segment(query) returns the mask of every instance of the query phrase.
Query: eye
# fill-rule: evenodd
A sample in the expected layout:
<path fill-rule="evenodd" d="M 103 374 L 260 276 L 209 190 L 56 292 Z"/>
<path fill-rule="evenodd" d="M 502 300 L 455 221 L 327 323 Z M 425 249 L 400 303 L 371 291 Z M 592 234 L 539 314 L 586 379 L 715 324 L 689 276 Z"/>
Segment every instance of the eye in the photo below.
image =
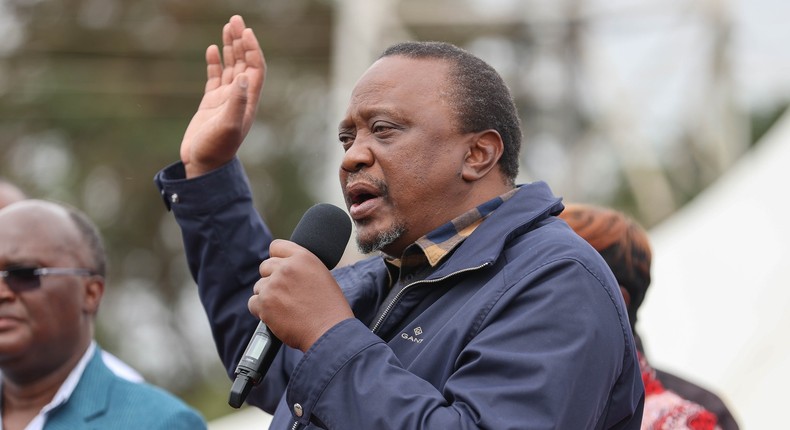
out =
<path fill-rule="evenodd" d="M 371 131 L 375 134 L 383 134 L 394 129 L 394 128 L 395 127 L 390 124 L 382 122 L 375 122 L 371 128 Z"/>
<path fill-rule="evenodd" d="M 6 284 L 10 287 L 12 291 L 17 292 L 34 289 L 40 285 L 40 275 L 37 267 L 11 267 L 1 271 Z"/>
<path fill-rule="evenodd" d="M 338 134 L 338 139 L 341 143 L 344 150 L 348 150 L 350 147 L 354 142 L 355 136 L 353 133 L 347 132 L 342 132 Z"/>

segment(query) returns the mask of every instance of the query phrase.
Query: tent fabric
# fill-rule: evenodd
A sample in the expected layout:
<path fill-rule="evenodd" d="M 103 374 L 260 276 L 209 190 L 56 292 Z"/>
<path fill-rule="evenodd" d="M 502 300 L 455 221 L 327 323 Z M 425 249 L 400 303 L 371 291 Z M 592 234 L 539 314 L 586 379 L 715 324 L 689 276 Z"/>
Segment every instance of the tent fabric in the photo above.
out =
<path fill-rule="evenodd" d="M 744 429 L 773 428 L 783 421 L 783 404 L 790 381 L 790 344 L 787 340 L 790 324 L 790 194 L 790 114 L 785 114 L 757 145 L 740 159 L 735 166 L 697 197 L 666 221 L 650 231 L 653 248 L 653 281 L 640 312 L 637 326 L 652 364 L 698 383 L 721 395 Z"/>

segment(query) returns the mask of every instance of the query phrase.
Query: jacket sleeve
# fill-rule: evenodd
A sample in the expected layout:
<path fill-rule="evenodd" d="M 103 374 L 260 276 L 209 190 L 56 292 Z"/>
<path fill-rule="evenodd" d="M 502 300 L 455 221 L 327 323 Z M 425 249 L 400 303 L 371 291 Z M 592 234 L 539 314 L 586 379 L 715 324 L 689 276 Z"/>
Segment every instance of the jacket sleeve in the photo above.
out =
<path fill-rule="evenodd" d="M 197 282 L 199 295 L 205 309 L 219 355 L 230 377 L 234 379 L 234 371 L 259 321 L 249 312 L 247 304 L 254 285 L 260 277 L 258 269 L 261 262 L 268 257 L 268 248 L 273 236 L 255 209 L 246 175 L 238 158 L 226 165 L 205 175 L 191 179 L 185 179 L 184 166 L 179 161 L 158 172 L 154 180 L 167 206 L 173 213 L 181 229 L 187 262 L 193 279 Z M 252 390 L 246 401 L 269 412 L 273 411 L 284 390 L 289 372 L 281 368 L 287 354 L 280 353 L 277 357 L 260 385 Z"/>

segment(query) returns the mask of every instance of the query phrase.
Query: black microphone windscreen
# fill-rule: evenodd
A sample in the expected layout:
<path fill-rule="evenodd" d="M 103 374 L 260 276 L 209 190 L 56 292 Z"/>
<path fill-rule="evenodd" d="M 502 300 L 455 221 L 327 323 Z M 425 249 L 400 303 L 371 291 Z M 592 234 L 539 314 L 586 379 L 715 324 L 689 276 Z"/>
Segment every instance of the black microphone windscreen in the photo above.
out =
<path fill-rule="evenodd" d="M 306 211 L 294 230 L 290 240 L 305 248 L 317 256 L 330 270 L 336 266 L 343 254 L 351 233 L 351 222 L 349 216 L 339 207 L 326 203 L 321 203 L 313 206 Z"/>

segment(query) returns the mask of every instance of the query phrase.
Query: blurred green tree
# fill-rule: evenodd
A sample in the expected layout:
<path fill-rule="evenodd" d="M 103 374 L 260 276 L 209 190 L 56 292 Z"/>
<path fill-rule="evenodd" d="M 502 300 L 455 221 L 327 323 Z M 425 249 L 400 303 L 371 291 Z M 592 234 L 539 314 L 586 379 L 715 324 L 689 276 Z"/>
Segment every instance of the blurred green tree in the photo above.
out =
<path fill-rule="evenodd" d="M 276 236 L 288 237 L 304 210 L 321 197 L 311 196 L 308 185 L 315 177 L 324 150 L 331 25 L 331 9 L 324 1 L 290 0 L 259 2 L 191 0 L 143 0 L 132 2 L 118 0 L 0 1 L 0 28 L 5 40 L 0 52 L 0 173 L 22 186 L 31 196 L 61 200 L 82 208 L 101 226 L 110 255 L 111 269 L 97 336 L 101 344 L 139 370 L 149 381 L 164 386 L 200 409 L 209 419 L 232 411 L 226 403 L 229 382 L 216 356 L 194 286 L 186 268 L 180 236 L 171 215 L 167 214 L 152 182 L 155 172 L 177 159 L 181 136 L 199 102 L 205 82 L 204 51 L 209 44 L 221 44 L 221 28 L 232 14 L 241 14 L 258 35 L 269 64 L 269 78 L 260 107 L 260 119 L 245 145 L 243 159 L 257 192 L 256 199 Z M 174 372 L 172 362 L 179 362 L 179 372 Z"/>

